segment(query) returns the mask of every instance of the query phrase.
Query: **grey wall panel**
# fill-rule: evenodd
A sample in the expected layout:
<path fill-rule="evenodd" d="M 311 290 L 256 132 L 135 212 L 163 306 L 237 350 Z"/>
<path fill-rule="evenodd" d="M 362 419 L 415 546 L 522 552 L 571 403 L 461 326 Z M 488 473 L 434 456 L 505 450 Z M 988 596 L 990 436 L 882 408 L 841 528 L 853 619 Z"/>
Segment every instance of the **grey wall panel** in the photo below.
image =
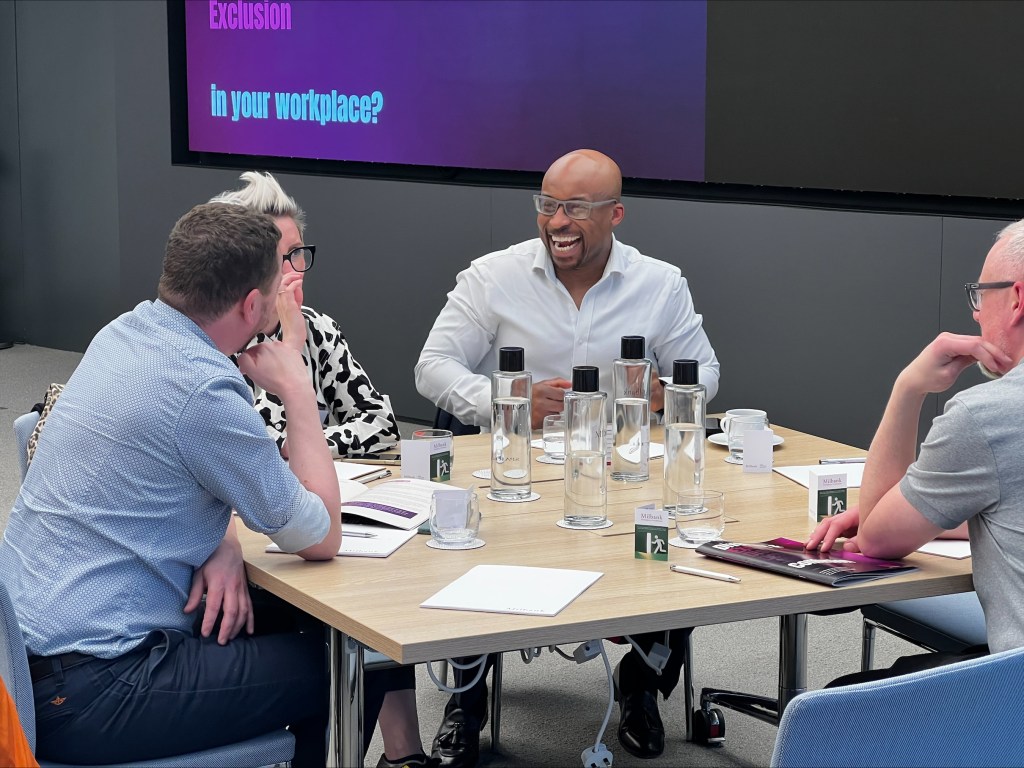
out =
<path fill-rule="evenodd" d="M 113 31 L 114 8 L 108 3 L 50 2 L 21 2 L 17 3 L 18 69 L 24 237 L 35 257 L 26 261 L 26 288 L 33 298 L 30 317 L 33 343 L 60 348 L 81 349 L 110 316 L 117 299 L 119 279 L 117 158 L 116 154 L 114 52 L 117 46 Z"/>
<path fill-rule="evenodd" d="M 626 218 L 620 228 L 621 238 L 651 255 L 679 265 L 690 282 L 694 300 L 722 366 L 721 389 L 711 408 L 762 407 L 779 423 L 865 447 L 869 442 L 895 376 L 922 340 L 932 337 L 938 318 L 935 297 L 939 289 L 941 220 L 937 218 L 657 200 L 628 201 Z"/>
<path fill-rule="evenodd" d="M 413 369 L 427 334 L 467 253 L 485 252 L 489 239 L 489 193 L 471 188 L 423 184 L 343 180 L 324 178 L 288 178 L 289 188 L 308 212 L 308 239 L 318 245 L 317 260 L 307 293 L 307 303 L 335 317 L 346 335 L 355 354 L 379 389 L 389 393 L 396 411 L 406 418 L 432 420 L 435 407 L 415 391 Z"/>
<path fill-rule="evenodd" d="M 21 181 L 16 18 L 16 6 L 13 0 L 0 0 L 0 268 L 3 276 L 0 280 L 0 341 L 16 341 L 25 339 L 29 331 L 29 324 L 22 302 L 25 295 L 25 263 L 22 248 L 21 211 Z"/>

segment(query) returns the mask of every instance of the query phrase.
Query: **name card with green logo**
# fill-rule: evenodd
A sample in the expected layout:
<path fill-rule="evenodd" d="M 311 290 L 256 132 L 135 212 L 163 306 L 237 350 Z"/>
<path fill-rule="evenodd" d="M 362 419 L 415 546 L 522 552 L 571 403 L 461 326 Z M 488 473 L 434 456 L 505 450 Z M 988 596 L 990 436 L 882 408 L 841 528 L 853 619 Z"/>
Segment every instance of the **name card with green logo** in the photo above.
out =
<path fill-rule="evenodd" d="M 666 510 L 653 503 L 635 508 L 635 558 L 660 561 L 668 561 L 668 514 Z"/>
<path fill-rule="evenodd" d="M 426 440 L 402 440 L 401 469 L 403 478 L 421 479 L 437 482 L 448 482 L 451 478 L 452 456 L 452 437 L 442 437 Z"/>
<path fill-rule="evenodd" d="M 812 521 L 820 522 L 826 517 L 838 514 L 847 509 L 847 473 L 843 471 L 838 471 L 833 468 L 811 468 L 809 472 L 808 485 L 809 490 L 808 507 L 809 516 Z"/>

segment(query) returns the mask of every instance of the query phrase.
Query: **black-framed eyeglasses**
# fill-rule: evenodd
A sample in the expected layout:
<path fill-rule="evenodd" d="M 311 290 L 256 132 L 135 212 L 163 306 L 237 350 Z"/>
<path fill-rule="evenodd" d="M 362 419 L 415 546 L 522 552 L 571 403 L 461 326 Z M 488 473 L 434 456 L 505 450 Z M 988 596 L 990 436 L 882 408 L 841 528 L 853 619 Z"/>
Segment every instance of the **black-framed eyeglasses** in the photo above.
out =
<path fill-rule="evenodd" d="M 316 245 L 305 245 L 294 248 L 283 256 L 283 260 L 289 261 L 293 269 L 297 272 L 304 272 L 309 270 L 313 264 L 316 249 Z"/>
<path fill-rule="evenodd" d="M 584 220 L 590 218 L 593 208 L 618 203 L 616 199 L 592 202 L 579 200 L 572 200 L 564 201 L 540 194 L 533 196 L 537 213 L 547 216 L 554 216 L 561 205 L 567 217 L 577 220 Z"/>
<path fill-rule="evenodd" d="M 1003 289 L 1015 285 L 1015 281 L 997 281 L 999 282 L 967 283 L 964 286 L 967 296 L 968 302 L 972 311 L 980 311 L 982 298 L 982 291 L 994 289 Z"/>

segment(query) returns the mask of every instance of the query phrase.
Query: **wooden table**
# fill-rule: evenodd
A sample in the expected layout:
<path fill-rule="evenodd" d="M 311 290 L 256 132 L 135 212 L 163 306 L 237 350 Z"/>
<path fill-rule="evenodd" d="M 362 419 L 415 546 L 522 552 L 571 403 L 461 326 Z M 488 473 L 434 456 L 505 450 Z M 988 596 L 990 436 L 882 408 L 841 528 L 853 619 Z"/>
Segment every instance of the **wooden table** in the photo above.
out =
<path fill-rule="evenodd" d="M 671 573 L 665 563 L 633 559 L 633 507 L 661 499 L 661 459 L 651 461 L 652 480 L 637 484 L 609 482 L 609 517 L 615 525 L 600 531 L 565 530 L 554 525 L 561 516 L 563 495 L 562 466 L 533 463 L 534 490 L 542 497 L 531 503 L 496 503 L 481 497 L 483 548 L 463 551 L 439 551 L 425 547 L 426 537 L 416 537 L 388 558 L 344 558 L 314 563 L 264 552 L 266 537 L 245 531 L 242 540 L 250 580 L 325 622 L 335 631 L 340 709 L 340 765 L 361 765 L 361 706 L 364 645 L 404 664 L 600 638 L 769 617 L 802 617 L 809 612 L 973 590 L 970 561 L 915 554 L 907 559 L 920 569 L 912 574 L 837 589 L 715 561 L 713 569 L 743 577 L 739 585 Z M 477 564 L 507 564 L 600 571 L 605 575 L 554 618 L 425 609 L 419 604 Z M 726 539 L 758 542 L 781 536 L 802 540 L 812 528 L 807 511 L 807 489 L 775 473 L 753 474 L 725 462 L 726 449 L 708 443 L 705 488 L 726 491 Z M 774 451 L 775 466 L 814 464 L 820 457 L 865 455 L 858 449 L 775 426 L 785 442 Z M 805 679 L 805 622 L 783 618 L 780 709 L 803 688 Z M 489 465 L 488 435 L 457 438 L 452 484 L 486 486 L 470 474 Z M 707 567 L 707 559 L 691 550 L 670 548 L 670 562 Z"/>

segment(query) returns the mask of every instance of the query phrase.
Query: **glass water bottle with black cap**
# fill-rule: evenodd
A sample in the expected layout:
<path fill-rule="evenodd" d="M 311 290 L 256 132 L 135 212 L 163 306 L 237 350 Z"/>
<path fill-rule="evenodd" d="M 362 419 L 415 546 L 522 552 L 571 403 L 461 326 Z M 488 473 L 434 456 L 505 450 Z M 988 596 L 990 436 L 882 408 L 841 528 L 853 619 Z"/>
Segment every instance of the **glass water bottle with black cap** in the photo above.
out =
<path fill-rule="evenodd" d="M 664 396 L 664 440 L 665 444 L 663 498 L 663 506 L 673 518 L 680 504 L 679 494 L 702 490 L 705 461 L 705 439 L 706 387 L 699 383 L 699 364 L 697 360 L 678 359 L 673 362 L 673 376 L 671 384 L 666 385 Z"/>
<path fill-rule="evenodd" d="M 613 480 L 631 482 L 642 482 L 649 479 L 650 423 L 650 396 L 651 362 L 645 358 L 645 338 L 641 336 L 622 336 L 621 341 L 621 357 L 613 361 L 613 444 L 611 454 L 611 476 Z"/>
<path fill-rule="evenodd" d="M 516 501 L 528 498 L 531 494 L 531 422 L 532 374 L 525 370 L 525 355 L 522 347 L 502 347 L 499 351 L 499 369 L 492 374 L 491 425 L 492 453 L 491 464 L 491 495 L 501 500 Z"/>
<path fill-rule="evenodd" d="M 593 366 L 575 366 L 572 375 L 572 390 L 565 394 L 565 491 L 563 524 L 569 527 L 592 528 L 603 526 L 607 519 L 607 493 L 604 444 L 605 436 L 605 408 L 607 395 L 599 390 L 599 369 Z"/>

